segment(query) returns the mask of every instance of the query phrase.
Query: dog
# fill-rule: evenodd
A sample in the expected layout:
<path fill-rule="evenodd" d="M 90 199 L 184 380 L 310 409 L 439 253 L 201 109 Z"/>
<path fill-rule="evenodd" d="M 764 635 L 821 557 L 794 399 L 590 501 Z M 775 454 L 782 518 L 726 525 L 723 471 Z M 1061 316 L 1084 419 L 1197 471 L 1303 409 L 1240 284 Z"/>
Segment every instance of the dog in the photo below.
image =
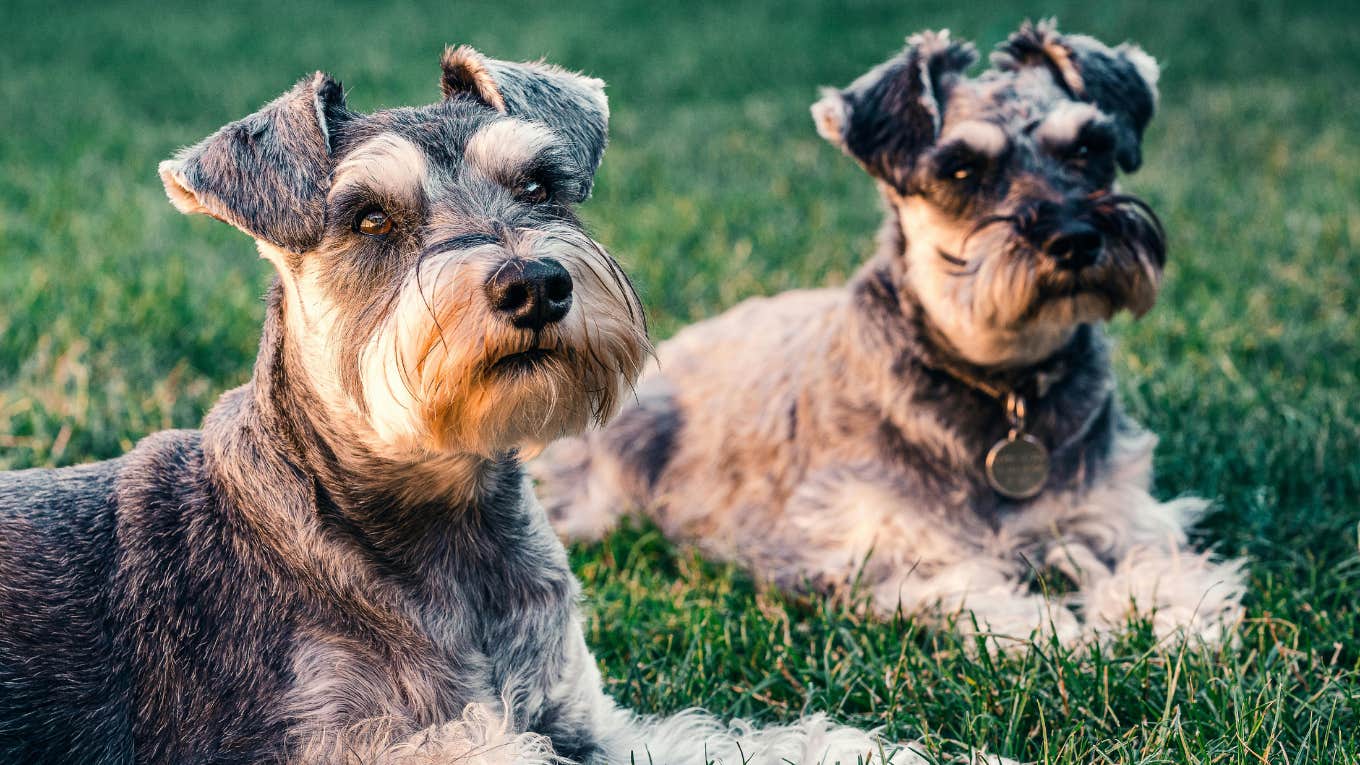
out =
<path fill-rule="evenodd" d="M 557 443 L 531 468 L 556 529 L 568 539 L 597 539 L 625 512 L 642 512 L 673 539 L 691 541 L 711 555 L 739 562 L 777 586 L 843 590 L 850 582 L 879 614 L 918 613 L 1002 640 L 1053 637 L 1070 645 L 1123 628 L 1130 616 L 1147 617 L 1159 635 L 1182 631 L 1215 643 L 1238 618 L 1243 585 L 1242 564 L 1191 550 L 1186 531 L 1207 505 L 1197 498 L 1158 501 L 1149 493 L 1154 439 L 1119 409 L 1103 322 L 1123 309 L 1140 316 L 1154 305 L 1167 251 L 1161 224 L 1146 202 L 1120 191 L 1115 176 L 1140 167 L 1142 136 L 1158 102 L 1156 61 L 1135 45 L 1108 46 L 1088 36 L 1061 34 L 1052 21 L 1024 25 L 998 47 L 987 70 L 970 78 L 976 48 L 941 31 L 914 35 L 901 52 L 842 89 L 828 89 L 811 109 L 818 132 L 873 176 L 887 211 L 877 251 L 844 288 L 796 291 L 747 301 L 662 343 L 633 404 L 605 429 Z"/>
<path fill-rule="evenodd" d="M 697 711 L 658 721 L 634 716 L 608 699 L 582 633 L 578 583 L 516 456 L 611 415 L 650 351 L 641 304 L 619 264 L 585 232 L 573 209 L 588 196 L 605 147 L 608 112 L 602 82 L 550 66 L 494 61 L 465 46 L 445 52 L 441 102 L 362 115 L 347 108 L 342 85 L 318 71 L 266 106 L 160 164 L 160 176 L 175 208 L 220 219 L 248 234 L 276 271 L 253 378 L 221 398 L 198 430 L 155 433 L 122 458 L 85 466 L 0 474 L 0 763 L 434 763 L 821 761 L 925 762 L 918 753 L 818 716 L 766 730 L 724 725 Z"/>

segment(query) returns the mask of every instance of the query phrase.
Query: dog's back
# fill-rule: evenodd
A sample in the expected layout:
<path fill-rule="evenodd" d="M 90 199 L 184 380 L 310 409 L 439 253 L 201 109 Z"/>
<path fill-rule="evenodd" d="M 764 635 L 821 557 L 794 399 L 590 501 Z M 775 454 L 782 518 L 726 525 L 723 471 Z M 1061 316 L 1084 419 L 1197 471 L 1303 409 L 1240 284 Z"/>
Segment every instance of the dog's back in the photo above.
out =
<path fill-rule="evenodd" d="M 611 529 L 621 514 L 639 511 L 659 524 L 667 533 L 695 540 L 715 554 L 741 557 L 727 543 L 755 544 L 745 525 L 761 527 L 769 522 L 769 508 L 781 501 L 789 483 L 797 479 L 797 455 L 773 453 L 796 446 L 789 429 L 798 429 L 797 405 L 806 385 L 804 364 L 819 364 L 848 295 L 842 289 L 811 289 L 749 299 L 715 317 L 686 327 L 657 348 L 657 363 L 647 370 L 637 386 L 635 398 L 605 427 L 555 443 L 529 468 L 539 482 L 540 495 L 558 533 L 571 540 L 595 540 Z M 725 512 L 738 504 L 742 511 Z"/>
<path fill-rule="evenodd" d="M 287 592 L 271 591 L 261 577 L 259 559 L 239 556 L 246 537 L 204 465 L 201 431 L 167 431 L 145 438 L 133 452 L 115 460 L 75 468 L 0 473 L 0 763 L 241 762 L 277 754 L 283 724 L 272 705 L 291 672 L 285 647 L 297 603 Z"/>
<path fill-rule="evenodd" d="M 110 586 L 118 560 L 113 485 L 123 459 L 80 467 L 0 473 L 0 762 L 51 762 L 77 756 L 81 762 L 100 763 L 130 761 L 131 729 L 127 712 L 130 695 L 126 665 L 119 659 L 110 625 Z"/>

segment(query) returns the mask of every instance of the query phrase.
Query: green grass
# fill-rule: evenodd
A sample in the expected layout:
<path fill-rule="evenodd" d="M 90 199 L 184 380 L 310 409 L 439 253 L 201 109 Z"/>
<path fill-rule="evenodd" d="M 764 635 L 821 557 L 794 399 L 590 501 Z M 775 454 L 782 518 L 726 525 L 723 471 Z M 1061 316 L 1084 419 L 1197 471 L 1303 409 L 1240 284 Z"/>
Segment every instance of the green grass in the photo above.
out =
<path fill-rule="evenodd" d="M 1159 306 L 1145 321 L 1115 323 L 1123 393 L 1132 412 L 1159 434 L 1158 493 L 1212 496 L 1218 509 L 1203 528 L 1202 542 L 1251 559 L 1249 614 L 1239 646 L 1211 655 L 1158 644 L 1137 631 L 1104 653 L 1072 655 L 1045 649 L 1026 658 L 973 659 L 957 639 L 908 623 L 865 620 L 849 610 L 757 589 L 745 575 L 672 548 L 642 528 L 572 552 L 590 600 L 589 634 L 611 689 L 624 703 L 656 713 L 696 705 L 773 722 L 824 709 L 841 720 L 1047 762 L 1360 762 L 1360 386 L 1360 9 L 1344 3 L 1247 1 L 1137 5 L 869 0 L 834 6 L 808 2 L 668 4 L 621 0 L 593 7 L 438 4 L 385 7 L 280 1 L 204 11 L 136 5 L 17 6 L 4 0 L 0 79 L 0 467 L 70 464 L 115 456 L 157 428 L 194 426 L 219 392 L 248 378 L 269 271 L 246 238 L 211 220 L 182 218 L 165 202 L 154 168 L 164 156 L 270 99 L 307 71 L 323 67 L 346 82 L 359 109 L 433 100 L 438 52 L 445 42 L 469 42 L 500 58 L 547 58 L 607 78 L 615 113 L 612 144 L 585 218 L 636 278 L 659 337 L 750 295 L 842 281 L 868 252 L 878 213 L 869 180 L 816 136 L 806 110 L 819 84 L 843 84 L 897 48 L 909 31 L 941 25 L 990 47 L 1027 15 L 1057 14 L 1068 29 L 1141 42 L 1164 62 L 1163 107 L 1146 140 L 1146 168 L 1127 183 L 1162 212 L 1173 239 L 1169 281 Z"/>

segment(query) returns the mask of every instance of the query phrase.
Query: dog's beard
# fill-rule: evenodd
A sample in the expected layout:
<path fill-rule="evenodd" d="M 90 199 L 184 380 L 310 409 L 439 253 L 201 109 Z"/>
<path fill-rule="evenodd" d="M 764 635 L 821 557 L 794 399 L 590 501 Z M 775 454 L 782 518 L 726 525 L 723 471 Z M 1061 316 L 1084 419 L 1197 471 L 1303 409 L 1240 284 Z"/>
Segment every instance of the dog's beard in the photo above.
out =
<path fill-rule="evenodd" d="M 434 257 L 423 262 L 402 288 L 391 312 L 361 357 L 365 404 L 376 435 L 388 445 L 399 448 L 494 455 L 515 447 L 526 452 L 612 416 L 622 393 L 635 381 L 649 347 L 641 307 L 625 275 L 601 247 L 575 228 L 526 232 L 517 250 L 520 258 L 552 257 L 567 269 L 573 280 L 573 303 L 565 318 L 536 332 L 515 327 L 491 308 L 482 288 L 486 278 L 508 255 L 501 246 L 487 245 Z"/>
<path fill-rule="evenodd" d="M 1078 324 L 1111 319 L 1121 309 L 1140 316 L 1151 309 L 1158 293 L 1165 256 L 1165 238 L 1159 222 L 1147 206 L 1132 196 L 1106 195 L 1091 206 L 1090 221 L 1104 237 L 1104 250 L 1098 262 L 1077 271 L 1063 269 L 1019 233 L 1027 223 L 1023 213 L 986 217 L 967 227 L 938 225 L 938 216 L 916 214 L 917 231 L 908 230 L 912 259 L 908 274 L 931 319 L 970 360 L 981 364 L 1033 361 L 1055 350 Z M 935 240 L 919 234 L 933 229 L 946 234 Z M 936 226 L 919 226 L 923 218 Z"/>

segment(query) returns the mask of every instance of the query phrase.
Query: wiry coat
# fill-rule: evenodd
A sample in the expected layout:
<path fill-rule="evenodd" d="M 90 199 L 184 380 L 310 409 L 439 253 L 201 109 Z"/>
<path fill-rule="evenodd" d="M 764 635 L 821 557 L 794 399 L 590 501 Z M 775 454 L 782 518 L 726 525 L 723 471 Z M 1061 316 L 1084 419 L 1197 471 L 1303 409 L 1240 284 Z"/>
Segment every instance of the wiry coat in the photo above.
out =
<path fill-rule="evenodd" d="M 1241 590 L 1237 572 L 1186 548 L 1186 530 L 1205 507 L 1199 499 L 1159 502 L 1150 495 L 1152 437 L 1118 410 L 1102 331 L 1088 325 L 1052 364 L 1067 368 L 1043 399 L 1031 405 L 1030 433 L 1053 445 L 1053 473 L 1043 497 L 1028 501 L 1006 500 L 986 484 L 980 458 L 1008 429 L 995 400 L 922 363 L 935 350 L 911 329 L 915 306 L 898 301 L 891 244 L 887 252 L 866 265 L 846 289 L 800 291 L 746 302 L 719 317 L 687 328 L 658 348 L 658 362 L 639 382 L 639 399 L 601 431 L 556 443 L 535 468 L 541 494 L 560 533 L 574 539 L 598 538 L 625 512 L 642 512 L 674 539 L 690 541 L 712 555 L 741 563 L 781 586 L 841 588 L 857 579 L 868 591 L 876 610 L 961 614 L 959 627 L 970 629 L 973 615 L 984 628 L 1019 640 L 1053 627 L 1064 640 L 1079 637 L 1080 623 L 1068 606 L 1082 604 L 1090 630 L 1117 630 L 1134 612 L 1154 615 L 1162 632 L 1192 624 L 1213 640 L 1233 617 Z M 1049 603 L 1032 586 L 1040 574 L 1066 576 L 1094 587 Z"/>
<path fill-rule="evenodd" d="M 466 466 L 477 487 L 470 501 L 403 506 L 384 488 L 380 464 L 367 477 L 339 467 L 304 392 L 290 384 L 290 360 L 276 332 L 269 332 L 255 382 L 226 395 L 205 421 L 204 430 L 157 433 L 118 461 L 54 471 L 36 470 L 0 475 L 0 610 L 6 622 L 0 645 L 0 761 L 85 762 L 259 762 L 284 755 L 288 738 L 314 746 L 328 735 L 340 739 L 349 724 L 384 722 L 408 733 L 461 715 L 466 704 L 511 701 L 517 729 L 545 734 L 564 757 L 588 756 L 596 744 L 584 715 L 599 699 L 577 699 L 580 678 L 591 665 L 574 616 L 577 588 L 563 553 L 511 459 Z"/>
<path fill-rule="evenodd" d="M 961 74 L 975 59 L 971 47 L 934 34 L 916 35 L 903 53 L 813 107 L 820 131 L 878 179 L 887 210 L 878 251 L 844 288 L 803 291 L 749 300 L 666 341 L 639 385 L 639 401 L 603 430 L 557 443 L 534 468 L 545 504 L 559 531 L 569 538 L 596 538 L 626 512 L 641 511 L 674 538 L 690 541 L 783 586 L 839 588 L 858 580 L 879 612 L 933 612 L 1017 640 L 1052 631 L 1067 642 L 1121 627 L 1132 614 L 1152 615 L 1160 632 L 1184 628 L 1215 641 L 1240 613 L 1241 570 L 1188 549 L 1186 530 L 1206 504 L 1193 498 L 1162 503 L 1150 495 L 1153 438 L 1119 410 L 1101 320 L 1122 307 L 1141 313 L 1152 304 L 1165 254 L 1160 228 L 1143 203 L 1112 191 L 1115 167 L 1137 168 L 1140 138 L 1155 101 L 1155 64 L 1137 48 L 1117 48 L 1029 25 L 1004 45 L 993 69 L 970 81 Z M 1037 498 L 1007 499 L 986 481 L 983 457 L 1011 428 L 996 391 L 1020 392 L 1028 405 L 1025 431 L 1049 449 L 1052 472 Z M 1104 252 L 1083 270 L 1069 268 L 1048 251 L 1060 233 L 1078 227 L 1104 239 Z M 1041 588 L 1067 589 L 1068 578 L 1076 592 L 1046 599 Z M 1079 162 L 1069 159 L 1071 146 L 1087 143 Z"/>
<path fill-rule="evenodd" d="M 436 763 L 658 762 L 921 761 L 917 754 L 817 716 L 760 732 L 694 712 L 659 721 L 636 718 L 607 699 L 579 623 L 577 583 L 519 464 L 517 452 L 610 416 L 619 393 L 635 380 L 647 348 L 641 308 L 616 262 L 583 232 L 570 207 L 586 197 L 604 147 L 607 110 L 601 82 L 542 65 L 495 62 L 463 47 L 445 54 L 440 104 L 361 115 L 347 110 L 340 85 L 319 72 L 254 114 L 231 124 L 160 166 L 166 190 L 179 210 L 218 217 L 245 231 L 278 270 L 252 381 L 224 395 L 198 430 L 153 434 L 120 459 L 89 466 L 0 474 L 0 763 Z"/>

